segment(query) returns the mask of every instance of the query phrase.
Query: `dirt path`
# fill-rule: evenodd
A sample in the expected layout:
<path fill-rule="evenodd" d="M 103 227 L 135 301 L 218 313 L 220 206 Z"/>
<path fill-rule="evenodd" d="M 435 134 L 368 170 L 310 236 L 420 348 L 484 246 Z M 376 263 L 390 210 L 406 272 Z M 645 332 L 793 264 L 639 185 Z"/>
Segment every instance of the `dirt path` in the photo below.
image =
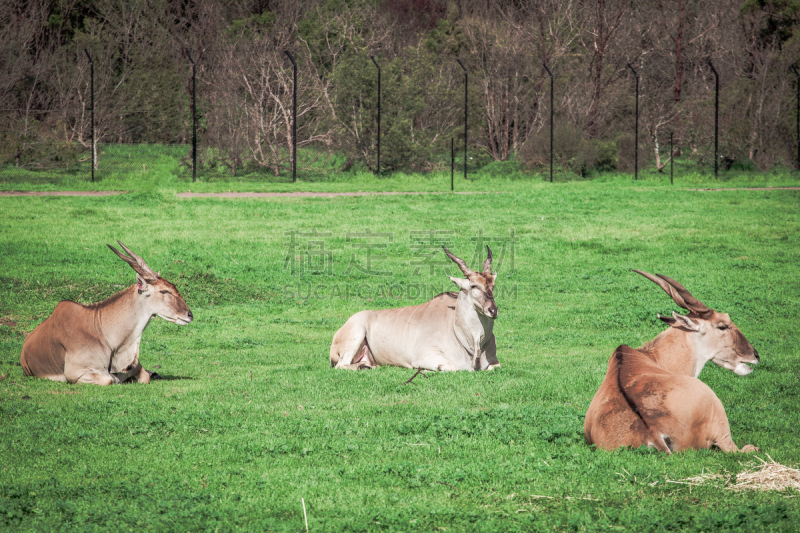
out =
<path fill-rule="evenodd" d="M 755 187 L 751 188 L 709 188 L 687 189 L 685 190 L 694 191 L 701 191 L 705 192 L 710 191 L 760 191 L 783 190 L 800 190 L 800 187 Z"/>

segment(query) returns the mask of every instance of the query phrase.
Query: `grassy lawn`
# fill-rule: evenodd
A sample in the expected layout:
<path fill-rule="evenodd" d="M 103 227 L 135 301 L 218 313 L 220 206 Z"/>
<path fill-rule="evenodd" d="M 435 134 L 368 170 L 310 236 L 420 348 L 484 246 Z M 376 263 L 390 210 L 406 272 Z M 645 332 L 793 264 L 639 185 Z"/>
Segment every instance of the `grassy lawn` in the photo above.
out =
<path fill-rule="evenodd" d="M 168 194 L 175 192 L 280 192 L 309 191 L 322 192 L 367 191 L 445 192 L 450 190 L 449 158 L 442 166 L 445 171 L 410 174 L 399 172 L 379 176 L 358 167 L 343 173 L 344 158 L 311 148 L 298 150 L 297 182 L 293 183 L 288 156 L 277 176 L 268 168 L 242 168 L 234 175 L 226 168 L 200 168 L 194 181 L 192 180 L 190 150 L 187 145 L 110 144 L 99 147 L 99 165 L 92 183 L 88 159 L 68 168 L 33 169 L 17 168 L 12 165 L 0 165 L 0 191 L 18 190 L 33 191 L 73 190 L 158 191 Z M 668 188 L 699 187 L 754 187 L 799 186 L 800 176 L 797 172 L 782 168 L 763 173 L 738 170 L 720 170 L 718 180 L 713 177 L 713 165 L 700 166 L 688 158 L 677 158 L 674 167 L 674 184 L 670 184 L 669 166 L 660 173 L 643 165 L 639 172 L 639 183 Z M 479 168 L 472 164 L 468 166 L 468 178 L 464 179 L 462 161 L 457 159 L 453 178 L 455 191 L 515 191 L 530 193 L 532 184 L 549 181 L 549 167 L 529 172 L 513 162 L 492 162 Z M 621 176 L 615 173 L 599 173 L 590 176 L 591 181 L 601 183 L 631 180 L 632 176 Z M 584 181 L 579 175 L 556 167 L 553 180 L 560 183 Z"/>
<path fill-rule="evenodd" d="M 728 313 L 760 353 L 762 362 L 745 378 L 709 363 L 700 375 L 726 407 L 736 445 L 754 444 L 780 464 L 800 465 L 800 427 L 797 323 L 800 319 L 800 190 L 693 192 L 686 187 L 721 185 L 699 174 L 676 183 L 646 175 L 638 183 L 623 177 L 564 183 L 484 177 L 455 185 L 497 194 L 253 199 L 176 198 L 176 190 L 442 190 L 449 187 L 449 174 L 374 179 L 364 174 L 338 181 L 257 186 L 243 182 L 191 184 L 164 171 L 153 178 L 121 176 L 95 185 L 139 192 L 110 197 L 0 197 L 0 530 L 202 530 L 305 531 L 303 501 L 310 531 L 791 531 L 800 528 L 798 492 L 733 492 L 720 480 L 696 486 L 675 482 L 707 472 L 733 476 L 758 463 L 752 455 L 702 451 L 665 455 L 647 450 L 594 451 L 583 443 L 583 416 L 604 375 L 609 355 L 621 343 L 639 346 L 665 329 L 656 316 L 679 309 L 656 285 L 630 271 L 631 267 L 676 278 L 708 306 Z M 455 286 L 445 277 L 459 272 L 441 253 L 425 260 L 442 243 L 476 268 L 480 243 L 491 244 L 499 271 L 496 332 L 501 370 L 487 373 L 439 373 L 403 386 L 413 372 L 393 367 L 352 373 L 328 368 L 328 351 L 333 334 L 356 310 L 416 304 Z M 94 303 L 133 283 L 134 272 L 104 246 L 119 238 L 180 289 L 196 320 L 183 328 L 155 318 L 142 337 L 141 361 L 167 378 L 147 385 L 77 386 L 24 377 L 18 361 L 23 339 L 63 298 Z M 790 174 L 730 176 L 723 186 L 798 185 Z M 46 185 L 4 181 L 2 189 L 76 187 L 77 181 Z"/>

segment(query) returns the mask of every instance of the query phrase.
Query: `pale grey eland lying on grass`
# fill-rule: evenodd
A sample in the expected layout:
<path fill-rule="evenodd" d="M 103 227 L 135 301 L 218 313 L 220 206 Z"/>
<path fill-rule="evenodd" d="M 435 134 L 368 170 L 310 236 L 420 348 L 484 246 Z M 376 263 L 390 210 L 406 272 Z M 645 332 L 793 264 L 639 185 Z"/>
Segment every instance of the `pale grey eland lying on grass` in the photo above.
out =
<path fill-rule="evenodd" d="M 689 315 L 657 316 L 671 327 L 639 349 L 623 345 L 617 348 L 609 360 L 607 373 L 586 414 L 585 421 L 585 438 L 587 443 L 609 451 L 623 446 L 650 446 L 667 453 L 684 450 L 717 447 L 726 452 L 757 451 L 750 444 L 739 450 L 732 440 L 729 423 L 722 403 L 711 389 L 697 378 L 707 361 L 711 361 L 740 375 L 749 374 L 752 370 L 746 363 L 758 363 L 759 355 L 726 313 L 718 313 L 693 297 L 681 284 L 665 276 L 654 276 L 638 270 L 633 270 L 661 286 L 678 305 L 690 311 Z"/>
<path fill-rule="evenodd" d="M 493 325 L 498 313 L 493 294 L 497 274 L 491 274 L 492 253 L 487 245 L 487 256 L 481 273 L 469 269 L 464 261 L 443 248 L 448 257 L 458 265 L 466 278 L 450 278 L 460 289 L 458 293 L 443 293 L 420 305 L 394 309 L 361 311 L 352 316 L 334 335 L 330 351 L 330 363 L 337 368 L 360 369 L 386 365 L 420 369 L 445 371 L 466 370 L 490 370 L 500 365 L 496 357 L 496 346 Z"/>
<path fill-rule="evenodd" d="M 156 316 L 180 325 L 189 324 L 194 318 L 175 286 L 152 270 L 142 259 L 118 241 L 128 256 L 108 245 L 110 249 L 131 266 L 136 272 L 136 284 L 98 303 L 85 306 L 71 301 L 61 301 L 50 316 L 33 330 L 24 341 L 21 357 L 21 364 L 26 375 L 73 383 L 88 383 L 104 385 L 135 379 L 142 384 L 150 381 L 151 373 L 143 368 L 139 361 L 139 348 L 141 337 L 150 320 Z"/>

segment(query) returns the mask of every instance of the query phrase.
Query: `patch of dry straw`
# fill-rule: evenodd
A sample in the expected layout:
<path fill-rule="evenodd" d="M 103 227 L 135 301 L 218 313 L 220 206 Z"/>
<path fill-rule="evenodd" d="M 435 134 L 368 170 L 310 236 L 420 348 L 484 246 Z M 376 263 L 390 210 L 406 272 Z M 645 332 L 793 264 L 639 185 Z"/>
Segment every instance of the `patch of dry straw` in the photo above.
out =
<path fill-rule="evenodd" d="M 756 457 L 762 464 L 749 469 L 744 472 L 737 475 L 735 484 L 728 487 L 733 490 L 773 490 L 782 491 L 789 488 L 800 491 L 800 470 L 782 465 L 776 462 L 768 455 L 769 462 L 763 460 L 762 458 Z"/>
<path fill-rule="evenodd" d="M 736 491 L 750 490 L 763 491 L 771 490 L 782 491 L 789 489 L 800 491 L 800 470 L 782 465 L 774 461 L 768 454 L 769 461 L 756 457 L 761 463 L 751 467 L 736 476 L 736 483 L 731 483 L 732 475 L 726 475 L 706 473 L 676 482 L 697 486 L 712 480 L 724 479 L 725 488 Z"/>

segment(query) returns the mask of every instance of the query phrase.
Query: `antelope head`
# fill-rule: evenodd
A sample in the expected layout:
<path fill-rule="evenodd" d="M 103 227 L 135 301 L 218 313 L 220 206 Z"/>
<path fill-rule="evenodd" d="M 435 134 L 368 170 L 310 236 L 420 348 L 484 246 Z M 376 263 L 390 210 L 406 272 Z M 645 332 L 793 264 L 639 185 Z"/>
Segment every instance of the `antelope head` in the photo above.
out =
<path fill-rule="evenodd" d="M 449 277 L 460 288 L 460 292 L 464 293 L 478 313 L 492 319 L 496 319 L 499 314 L 494 300 L 493 291 L 497 274 L 491 274 L 492 252 L 487 244 L 488 255 L 483 265 L 483 272 L 472 271 L 463 260 L 453 254 L 443 246 L 444 251 L 450 259 L 458 265 L 466 279 Z"/>
<path fill-rule="evenodd" d="M 709 360 L 722 367 L 730 370 L 739 375 L 746 375 L 752 372 L 752 368 L 745 363 L 756 364 L 760 361 L 758 353 L 732 321 L 727 313 L 720 313 L 710 308 L 692 296 L 688 290 L 675 280 L 659 274 L 655 276 L 638 270 L 633 270 L 660 286 L 665 292 L 671 296 L 677 305 L 689 311 L 689 315 L 681 315 L 673 312 L 672 317 L 657 316 L 657 317 L 674 328 L 679 328 L 694 336 L 694 344 L 702 364 Z"/>
<path fill-rule="evenodd" d="M 137 296 L 145 302 L 150 316 L 157 316 L 179 325 L 184 325 L 192 322 L 193 316 L 187 305 L 175 286 L 152 270 L 143 259 L 134 253 L 121 242 L 117 241 L 127 254 L 120 252 L 111 245 L 107 245 L 112 251 L 132 267 L 136 273 L 137 291 Z"/>

